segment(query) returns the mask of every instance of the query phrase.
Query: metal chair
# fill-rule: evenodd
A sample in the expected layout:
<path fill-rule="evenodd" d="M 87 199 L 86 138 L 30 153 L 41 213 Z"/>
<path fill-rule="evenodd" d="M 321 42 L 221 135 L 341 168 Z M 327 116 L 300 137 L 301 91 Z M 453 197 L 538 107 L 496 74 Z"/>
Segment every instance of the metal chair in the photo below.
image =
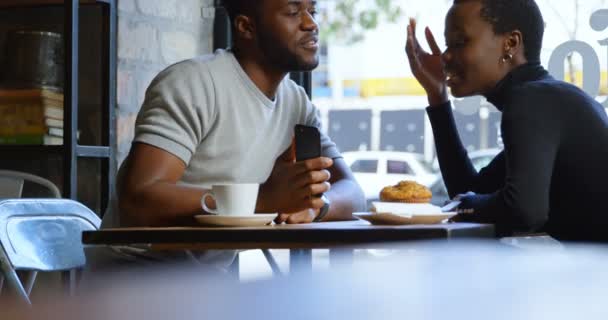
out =
<path fill-rule="evenodd" d="M 99 217 L 89 209 L 76 201 L 65 199 L 11 199 L 0 201 L 0 250 L 0 268 L 7 281 L 8 287 L 24 301 L 29 304 L 29 290 L 33 286 L 29 278 L 24 286 L 17 275 L 15 270 L 40 271 L 65 271 L 70 277 L 64 277 L 64 283 L 71 294 L 74 289 L 74 274 L 73 270 L 84 266 L 86 260 L 81 242 L 81 233 L 86 230 L 95 230 L 99 228 L 101 222 Z"/>
<path fill-rule="evenodd" d="M 0 170 L 0 199 L 13 198 L 21 198 L 23 190 L 24 182 L 28 181 L 36 184 L 48 189 L 50 199 L 51 198 L 61 198 L 61 193 L 54 183 L 48 180 L 32 174 L 17 171 L 7 170 Z"/>
<path fill-rule="evenodd" d="M 48 180 L 38 176 L 24 172 L 9 170 L 0 170 L 0 199 L 6 199 L 21 198 L 23 195 L 23 190 L 25 182 L 39 186 L 45 189 L 44 198 L 61 198 L 61 193 L 54 183 Z M 28 279 L 27 283 L 33 284 L 36 278 L 37 273 L 33 271 L 23 274 L 22 276 Z M 0 293 L 3 286 L 3 278 L 0 273 Z M 26 287 L 26 291 L 29 293 L 31 291 L 31 287 Z"/>

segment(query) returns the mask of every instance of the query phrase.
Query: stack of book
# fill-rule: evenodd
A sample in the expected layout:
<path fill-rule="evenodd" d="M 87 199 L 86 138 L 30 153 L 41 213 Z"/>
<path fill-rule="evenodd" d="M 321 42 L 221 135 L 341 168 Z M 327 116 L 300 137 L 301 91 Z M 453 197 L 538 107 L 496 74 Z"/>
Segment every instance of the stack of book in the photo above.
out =
<path fill-rule="evenodd" d="M 37 145 L 63 145 L 63 135 L 64 97 L 62 92 L 44 88 L 34 89 L 0 89 L 0 144 Z"/>

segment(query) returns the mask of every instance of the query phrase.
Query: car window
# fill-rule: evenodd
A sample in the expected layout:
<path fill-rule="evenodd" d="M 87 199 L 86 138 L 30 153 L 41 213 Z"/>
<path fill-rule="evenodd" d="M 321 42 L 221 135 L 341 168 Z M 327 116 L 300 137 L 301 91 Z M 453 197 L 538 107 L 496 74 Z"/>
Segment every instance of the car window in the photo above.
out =
<path fill-rule="evenodd" d="M 387 173 L 392 174 L 413 174 L 412 170 L 411 169 L 407 163 L 403 161 L 392 160 L 388 160 L 387 163 Z"/>
<path fill-rule="evenodd" d="M 376 173 L 377 171 L 378 164 L 378 160 L 356 160 L 351 166 L 351 170 L 352 172 L 361 173 Z"/>
<path fill-rule="evenodd" d="M 427 162 L 423 155 L 415 155 L 415 158 L 421 166 L 427 173 L 432 172 L 434 172 L 439 171 L 433 168 L 433 164 L 429 162 Z"/>

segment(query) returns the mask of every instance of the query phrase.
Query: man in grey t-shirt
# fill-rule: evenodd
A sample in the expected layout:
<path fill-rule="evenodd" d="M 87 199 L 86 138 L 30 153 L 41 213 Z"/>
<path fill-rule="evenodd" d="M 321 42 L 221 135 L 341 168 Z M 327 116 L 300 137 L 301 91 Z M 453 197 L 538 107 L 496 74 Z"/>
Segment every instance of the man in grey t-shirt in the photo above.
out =
<path fill-rule="evenodd" d="M 303 89 L 287 78 L 289 71 L 312 71 L 318 64 L 318 26 L 315 20 L 315 1 L 266 0 L 262 1 L 229 0 L 224 2 L 232 20 L 234 40 L 233 49 L 175 64 L 161 73 L 150 85 L 136 123 L 134 144 L 118 175 L 118 207 L 104 219 L 104 226 L 166 226 L 192 224 L 194 215 L 202 213 L 200 201 L 203 194 L 216 182 L 257 182 L 261 185 L 255 212 L 279 212 L 276 222 L 305 223 L 314 221 L 327 200 L 312 195 L 324 193 L 331 203 L 328 214 L 321 220 L 340 220 L 352 218 L 351 212 L 364 209 L 364 198 L 361 190 L 334 145 L 327 136 L 322 135 L 322 157 L 300 162 L 294 161 L 290 151 L 294 126 L 298 123 L 320 127 L 318 110 L 311 103 Z"/>

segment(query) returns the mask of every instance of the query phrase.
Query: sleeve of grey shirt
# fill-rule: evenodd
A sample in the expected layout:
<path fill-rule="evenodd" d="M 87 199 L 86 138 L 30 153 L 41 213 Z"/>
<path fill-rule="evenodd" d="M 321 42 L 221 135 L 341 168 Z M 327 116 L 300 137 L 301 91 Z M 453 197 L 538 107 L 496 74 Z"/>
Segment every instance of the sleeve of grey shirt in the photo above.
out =
<path fill-rule="evenodd" d="M 212 125 L 216 115 L 213 83 L 210 75 L 204 64 L 196 61 L 189 60 L 174 65 L 159 74 L 152 82 L 146 92 L 145 99 L 136 121 L 134 141 L 152 145 L 171 153 L 178 157 L 187 164 Z"/>

